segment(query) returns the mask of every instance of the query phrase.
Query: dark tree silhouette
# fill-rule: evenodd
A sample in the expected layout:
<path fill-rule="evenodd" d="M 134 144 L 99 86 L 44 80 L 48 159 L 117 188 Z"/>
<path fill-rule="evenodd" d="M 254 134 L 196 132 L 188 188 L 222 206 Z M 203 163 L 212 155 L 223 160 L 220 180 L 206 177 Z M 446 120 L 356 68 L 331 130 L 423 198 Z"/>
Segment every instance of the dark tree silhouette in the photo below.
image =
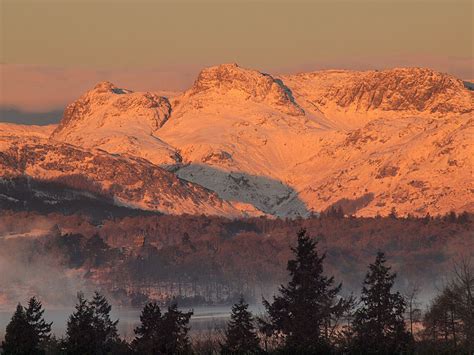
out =
<path fill-rule="evenodd" d="M 395 207 L 392 207 L 390 213 L 389 212 L 389 217 L 393 219 L 397 219 L 398 217 L 398 215 Z"/>
<path fill-rule="evenodd" d="M 97 350 L 108 354 L 119 341 L 117 329 L 118 320 L 112 321 L 110 317 L 111 307 L 106 298 L 98 292 L 95 292 L 93 297 L 89 304 L 93 312 L 93 318 L 92 323 L 95 334 L 95 342 Z"/>
<path fill-rule="evenodd" d="M 92 326 L 94 313 L 87 300 L 82 293 L 79 293 L 77 303 L 75 307 L 75 312 L 70 317 L 67 324 L 66 339 L 66 349 L 68 354 L 93 354 L 95 351 L 95 332 Z"/>
<path fill-rule="evenodd" d="M 68 354 L 106 354 L 111 352 L 122 343 L 118 337 L 117 328 L 118 321 L 111 321 L 110 316 L 111 306 L 103 296 L 96 292 L 90 302 L 80 292 L 78 295 L 78 301 L 75 308 L 75 312 L 70 316 L 67 326 L 66 338 L 65 343 Z"/>
<path fill-rule="evenodd" d="M 433 300 L 429 306 L 423 318 L 423 323 L 424 327 L 423 332 L 425 342 L 424 347 L 432 350 L 432 352 L 438 351 L 445 353 L 460 353 L 459 342 L 461 336 L 460 321 L 454 300 L 454 295 L 452 291 L 449 287 L 445 287 Z"/>
<path fill-rule="evenodd" d="M 347 302 L 341 298 L 336 299 L 341 288 L 341 284 L 334 286 L 334 278 L 323 276 L 323 263 L 325 255 L 319 256 L 316 249 L 317 242 L 313 240 L 306 234 L 306 230 L 302 229 L 298 234 L 297 246 L 291 249 L 295 255 L 295 259 L 289 260 L 287 266 L 291 279 L 287 286 L 281 286 L 279 290 L 280 294 L 274 297 L 273 304 L 264 299 L 263 303 L 269 315 L 269 320 L 260 319 L 262 328 L 266 333 L 283 334 L 286 351 L 316 353 L 326 353 L 330 351 L 331 323 L 334 317 L 340 316 L 347 306 Z"/>
<path fill-rule="evenodd" d="M 225 333 L 225 342 L 222 346 L 222 353 L 227 354 L 253 354 L 258 353 L 261 351 L 258 337 L 257 337 L 252 314 L 248 309 L 248 305 L 242 296 L 241 296 L 238 303 L 234 304 L 232 308 L 231 318 L 227 326 Z"/>
<path fill-rule="evenodd" d="M 140 316 L 140 320 L 141 324 L 134 330 L 136 337 L 132 344 L 132 346 L 136 352 L 147 354 L 153 354 L 159 352 L 162 341 L 160 332 L 161 322 L 161 310 L 157 303 L 151 302 L 145 305 Z"/>
<path fill-rule="evenodd" d="M 32 334 L 35 343 L 41 345 L 49 341 L 51 334 L 51 329 L 52 323 L 47 323 L 44 318 L 44 310 L 40 301 L 36 297 L 32 297 L 29 301 L 26 310 L 26 317 L 28 322 L 32 328 Z"/>
<path fill-rule="evenodd" d="M 474 353 L 474 269 L 471 260 L 464 258 L 456 263 L 453 272 L 453 278 L 449 284 L 434 298 L 423 318 L 424 330 L 424 344 L 432 349 L 441 350 L 447 353 Z"/>
<path fill-rule="evenodd" d="M 163 316 L 163 330 L 165 345 L 165 354 L 185 353 L 189 351 L 190 347 L 190 343 L 188 335 L 189 329 L 189 321 L 193 313 L 194 312 L 182 312 L 178 310 L 176 302 L 169 306 L 167 311 Z"/>
<path fill-rule="evenodd" d="M 133 349 L 140 354 L 185 354 L 190 352 L 190 344 L 188 336 L 189 327 L 188 326 L 192 312 L 183 312 L 179 311 L 176 304 L 172 304 L 168 309 L 166 313 L 162 315 L 160 308 L 154 301 L 146 304 L 140 316 L 140 320 L 141 324 L 135 330 L 136 337 L 132 344 Z"/>
<path fill-rule="evenodd" d="M 354 351 L 369 354 L 395 354 L 408 349 L 411 341 L 411 336 L 406 330 L 403 316 L 406 306 L 405 300 L 399 292 L 391 292 L 397 274 L 390 272 L 391 267 L 385 266 L 386 261 L 384 253 L 379 252 L 374 263 L 369 266 L 369 271 L 366 276 L 362 290 L 361 305 L 355 313 L 353 322 L 354 338 Z"/>
<path fill-rule="evenodd" d="M 25 354 L 33 354 L 37 350 L 32 328 L 28 321 L 24 307 L 20 304 L 18 304 L 15 312 L 6 328 L 5 339 L 2 343 L 3 354 L 16 354 L 20 355 Z"/>
<path fill-rule="evenodd" d="M 47 343 L 50 338 L 51 327 L 52 323 L 46 323 L 43 317 L 44 311 L 41 302 L 36 299 L 36 297 L 32 297 L 28 303 L 28 307 L 24 308 L 20 303 L 17 308 L 11 320 L 6 329 L 5 340 L 2 344 L 4 354 L 44 354 Z"/>

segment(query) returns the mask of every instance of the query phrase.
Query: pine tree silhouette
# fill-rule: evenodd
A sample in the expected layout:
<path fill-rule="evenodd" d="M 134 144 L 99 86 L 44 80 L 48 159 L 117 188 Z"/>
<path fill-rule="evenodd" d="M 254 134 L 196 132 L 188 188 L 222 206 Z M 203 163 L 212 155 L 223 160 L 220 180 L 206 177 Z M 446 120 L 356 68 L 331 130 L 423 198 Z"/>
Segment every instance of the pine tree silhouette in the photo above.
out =
<path fill-rule="evenodd" d="M 259 319 L 262 328 L 267 332 L 284 335 L 285 351 L 316 354 L 330 352 L 329 333 L 331 318 L 341 313 L 347 306 L 347 302 L 341 298 L 337 301 L 337 296 L 341 288 L 341 284 L 334 286 L 334 278 L 323 276 L 323 262 L 325 255 L 319 256 L 316 249 L 317 243 L 306 234 L 306 230 L 302 229 L 298 234 L 297 246 L 292 249 L 296 259 L 289 260 L 287 266 L 291 279 L 287 286 L 280 286 L 279 295 L 275 296 L 272 304 L 265 300 L 263 302 L 269 316 L 269 321 Z"/>
<path fill-rule="evenodd" d="M 141 324 L 135 330 L 136 337 L 131 345 L 134 351 L 141 354 L 183 354 L 190 353 L 190 343 L 188 335 L 189 327 L 188 325 L 192 312 L 183 312 L 179 311 L 176 304 L 172 304 L 168 309 L 166 313 L 162 315 L 160 308 L 154 301 L 145 305 L 140 316 L 140 320 Z"/>
<path fill-rule="evenodd" d="M 28 307 L 24 308 L 20 303 L 17 308 L 11 320 L 6 329 L 5 340 L 2 344 L 4 354 L 35 354 L 39 355 L 45 353 L 45 347 L 50 338 L 51 327 L 52 323 L 46 323 L 43 317 L 44 311 L 41 303 L 36 297 L 32 297 L 28 303 Z"/>
<path fill-rule="evenodd" d="M 190 351 L 190 343 L 188 335 L 189 329 L 189 321 L 193 313 L 191 312 L 182 312 L 178 310 L 176 303 L 169 306 L 167 311 L 162 318 L 165 352 L 167 354 L 186 353 Z"/>
<path fill-rule="evenodd" d="M 44 310 L 40 301 L 36 297 L 32 297 L 29 301 L 26 310 L 26 317 L 28 322 L 32 328 L 32 331 L 35 343 L 39 345 L 43 344 L 49 340 L 51 335 L 51 329 L 52 323 L 46 323 L 44 316 Z"/>
<path fill-rule="evenodd" d="M 95 350 L 95 332 L 92 326 L 93 322 L 93 310 L 90 306 L 87 300 L 82 293 L 79 293 L 77 303 L 75 307 L 75 312 L 70 317 L 67 324 L 66 339 L 66 348 L 68 354 L 94 354 Z"/>
<path fill-rule="evenodd" d="M 20 304 L 18 304 L 15 312 L 6 328 L 5 339 L 2 343 L 3 354 L 9 355 L 12 354 L 19 355 L 34 354 L 37 349 L 37 342 L 34 336 L 33 327 L 28 322 L 27 316 L 24 307 Z"/>
<path fill-rule="evenodd" d="M 111 307 L 106 298 L 96 291 L 90 303 L 90 306 L 93 312 L 93 328 L 95 332 L 95 337 L 96 351 L 103 353 L 109 353 L 113 347 L 119 340 L 117 329 L 118 320 L 112 321 L 110 317 Z"/>
<path fill-rule="evenodd" d="M 222 346 L 222 354 L 255 354 L 261 352 L 261 350 L 258 337 L 257 337 L 252 314 L 248 309 L 248 305 L 242 296 L 241 296 L 238 303 L 234 304 L 232 308 L 231 318 L 227 326 L 225 333 L 225 342 Z"/>
<path fill-rule="evenodd" d="M 354 351 L 367 354 L 377 353 L 378 354 L 397 354 L 408 348 L 410 341 L 410 336 L 406 329 L 403 315 L 406 307 L 405 300 L 399 292 L 391 292 L 397 274 L 390 272 L 391 267 L 385 266 L 386 260 L 384 253 L 379 252 L 374 263 L 369 266 L 369 270 L 365 279 L 361 298 L 362 306 L 356 311 L 353 322 L 354 338 Z"/>
<path fill-rule="evenodd" d="M 106 354 L 111 353 L 113 349 L 122 344 L 118 336 L 117 327 L 118 321 L 112 321 L 110 318 L 111 307 L 106 298 L 96 291 L 91 301 L 88 301 L 81 292 L 78 295 L 78 301 L 75 308 L 75 312 L 70 316 L 67 326 L 66 338 L 65 342 L 68 354 Z"/>
<path fill-rule="evenodd" d="M 163 340 L 162 340 L 160 332 L 161 322 L 161 312 L 160 308 L 156 302 L 150 302 L 145 305 L 140 316 L 140 320 L 141 324 L 134 330 L 136 337 L 133 342 L 132 346 L 136 352 L 146 354 L 154 354 L 159 352 Z"/>

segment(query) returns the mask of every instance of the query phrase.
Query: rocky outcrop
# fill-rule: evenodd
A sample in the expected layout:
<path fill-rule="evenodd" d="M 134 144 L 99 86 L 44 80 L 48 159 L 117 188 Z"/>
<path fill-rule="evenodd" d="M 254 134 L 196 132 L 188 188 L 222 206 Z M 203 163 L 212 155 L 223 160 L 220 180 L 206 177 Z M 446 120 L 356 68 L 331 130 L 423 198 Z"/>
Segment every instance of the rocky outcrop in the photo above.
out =
<path fill-rule="evenodd" d="M 291 89 L 299 103 L 308 112 L 313 112 L 319 115 L 323 115 L 326 123 L 334 128 L 352 129 L 361 127 L 373 119 L 381 117 L 399 117 L 416 116 L 443 117 L 447 115 L 472 113 L 474 108 L 474 93 L 466 88 L 463 82 L 452 76 L 425 68 L 398 68 L 382 71 L 366 71 L 362 72 L 342 70 L 332 70 L 283 76 L 281 78 Z"/>
<path fill-rule="evenodd" d="M 201 71 L 192 88 L 186 93 L 190 96 L 201 95 L 228 95 L 233 91 L 240 93 L 245 100 L 266 104 L 286 114 L 293 115 L 304 115 L 304 110 L 297 104 L 292 96 L 291 92 L 281 81 L 274 79 L 271 75 L 262 73 L 258 71 L 241 68 L 236 64 L 225 64 L 208 68 Z"/>
<path fill-rule="evenodd" d="M 365 111 L 378 109 L 384 111 L 413 111 L 443 114 L 452 113 L 467 113 L 473 111 L 472 95 L 464 90 L 462 81 L 448 75 L 424 68 L 402 68 L 390 70 L 366 72 L 356 76 L 347 82 L 340 82 L 336 85 L 329 87 L 324 97 L 327 100 L 334 101 L 339 107 L 354 107 L 358 111 Z"/>

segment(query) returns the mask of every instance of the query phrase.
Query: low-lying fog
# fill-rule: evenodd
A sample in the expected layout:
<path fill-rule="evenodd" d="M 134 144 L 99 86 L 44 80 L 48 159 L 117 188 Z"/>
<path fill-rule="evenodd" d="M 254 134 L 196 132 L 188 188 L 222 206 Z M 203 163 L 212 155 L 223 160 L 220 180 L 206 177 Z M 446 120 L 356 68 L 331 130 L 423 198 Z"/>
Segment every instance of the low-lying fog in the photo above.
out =
<path fill-rule="evenodd" d="M 64 334 L 68 317 L 74 310 L 74 306 L 77 299 L 77 292 L 84 292 L 86 296 L 90 296 L 98 287 L 83 277 L 83 270 L 64 267 L 62 262 L 47 254 L 39 252 L 42 240 L 55 225 L 44 219 L 32 221 L 15 221 L 16 226 L 13 231 L 11 227 L 0 221 L 0 340 L 18 302 L 26 305 L 29 298 L 36 295 L 46 308 L 45 319 L 53 322 L 53 333 L 60 338 Z M 194 308 L 194 315 L 191 320 L 192 331 L 205 331 L 216 327 L 221 329 L 230 314 L 231 306 L 223 306 L 206 307 L 200 306 Z M 133 337 L 133 330 L 139 321 L 140 309 L 120 308 L 114 305 L 114 300 L 105 292 L 106 296 L 113 306 L 113 317 L 120 320 L 119 325 L 120 334 L 127 339 Z M 447 281 L 450 272 L 447 268 L 445 275 L 439 275 L 435 281 L 426 280 L 421 285 L 421 289 L 417 299 L 419 306 L 424 309 L 433 297 Z M 396 285 L 406 296 L 416 283 L 410 279 L 411 275 L 400 273 L 397 277 Z M 262 313 L 261 294 L 256 292 L 255 297 L 257 304 L 250 307 L 254 314 Z M 352 292 L 356 295 L 361 291 L 355 287 L 349 287 L 347 280 L 343 283 L 343 293 Z M 358 280 L 352 280 L 354 285 L 362 285 L 363 277 Z M 326 262 L 331 263 L 331 259 L 327 258 Z M 365 269 L 365 264 L 360 267 Z"/>
<path fill-rule="evenodd" d="M 231 310 L 231 306 L 213 306 L 205 307 L 204 306 L 189 308 L 182 308 L 183 312 L 191 310 L 194 312 L 190 322 L 191 328 L 191 334 L 205 333 L 211 330 L 219 330 L 223 329 L 230 315 Z M 129 341 L 134 338 L 134 329 L 138 324 L 141 311 L 137 309 L 117 308 L 112 308 L 112 320 L 119 319 L 118 329 L 121 336 Z M 48 309 L 46 306 L 45 315 L 46 321 L 53 322 L 52 331 L 57 337 L 61 337 L 65 335 L 68 318 L 74 310 L 73 308 Z M 3 339 L 6 326 L 7 326 L 15 309 L 0 309 L 0 340 Z M 263 313 L 263 306 L 250 306 L 249 309 L 256 315 Z M 22 304 L 26 304 L 26 299 Z"/>

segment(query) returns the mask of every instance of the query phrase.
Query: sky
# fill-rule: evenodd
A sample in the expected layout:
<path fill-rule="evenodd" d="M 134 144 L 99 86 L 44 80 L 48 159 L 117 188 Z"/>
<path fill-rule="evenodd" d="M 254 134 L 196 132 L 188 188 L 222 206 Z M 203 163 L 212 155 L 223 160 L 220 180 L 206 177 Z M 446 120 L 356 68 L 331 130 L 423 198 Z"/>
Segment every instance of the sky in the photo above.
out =
<path fill-rule="evenodd" d="M 230 62 L 274 74 L 334 68 L 365 70 L 405 66 L 424 66 L 452 74 L 463 79 L 474 79 L 473 41 L 474 25 L 473 2 L 469 0 L 330 0 L 262 0 L 258 1 L 242 0 L 199 1 L 195 0 L 1 0 L 0 88 L 0 121 L 43 124 L 58 121 L 65 106 L 100 81 L 109 80 L 119 86 L 134 90 L 183 90 L 190 86 L 200 70 L 207 66 Z"/>

